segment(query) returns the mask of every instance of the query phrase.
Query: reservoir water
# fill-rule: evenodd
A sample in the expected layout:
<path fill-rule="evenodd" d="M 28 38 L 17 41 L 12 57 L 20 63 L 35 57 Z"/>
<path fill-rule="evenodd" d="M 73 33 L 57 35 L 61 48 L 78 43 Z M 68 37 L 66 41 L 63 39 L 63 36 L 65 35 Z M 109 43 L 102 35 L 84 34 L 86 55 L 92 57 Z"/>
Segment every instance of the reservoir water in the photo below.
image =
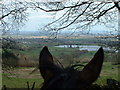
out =
<path fill-rule="evenodd" d="M 74 48 L 79 48 L 79 50 L 85 50 L 92 51 L 96 51 L 102 46 L 94 45 L 58 45 L 60 46 L 56 46 L 54 47 L 67 48 L 71 48 L 69 47 Z M 106 51 L 114 51 L 116 50 L 109 47 L 104 47 L 102 48 Z"/>

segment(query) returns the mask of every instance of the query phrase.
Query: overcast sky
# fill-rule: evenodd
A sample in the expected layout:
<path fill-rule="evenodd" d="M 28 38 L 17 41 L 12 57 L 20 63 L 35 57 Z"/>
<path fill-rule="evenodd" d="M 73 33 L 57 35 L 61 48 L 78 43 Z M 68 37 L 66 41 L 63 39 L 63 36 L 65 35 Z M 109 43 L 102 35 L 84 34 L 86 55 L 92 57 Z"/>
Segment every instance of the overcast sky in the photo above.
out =
<path fill-rule="evenodd" d="M 20 30 L 25 30 L 30 31 L 31 30 L 35 31 L 39 29 L 40 28 L 41 28 L 45 25 L 49 23 L 53 20 L 52 17 L 53 17 L 50 13 L 46 13 L 46 12 L 40 10 L 39 12 L 35 11 L 31 11 L 30 15 L 28 17 L 28 21 L 27 21 L 25 26 L 22 26 L 24 27 Z"/>
<path fill-rule="evenodd" d="M 25 24 L 25 26 L 24 26 L 19 30 L 25 31 L 23 30 L 28 31 L 36 31 L 41 28 L 45 25 L 51 22 L 52 20 L 53 22 L 53 17 L 57 17 L 56 18 L 60 16 L 60 12 L 58 16 L 57 14 L 56 16 L 52 14 L 51 16 L 51 13 L 45 12 L 41 10 L 38 10 L 38 12 L 34 10 L 30 11 L 32 10 L 28 10 L 28 12 L 31 14 L 28 16 L 28 20 Z M 97 25 L 95 26 L 91 28 L 90 27 L 91 32 L 104 32 L 113 30 L 114 29 L 106 28 L 104 25 L 100 26 Z M 22 1 L 20 2 L 24 1 L 23 2 L 26 0 L 2 0 L 5 2 L 3 3 L 8 3 L 12 1 Z M 44 1 L 45 2 L 49 0 L 34 0 L 36 1 L 43 2 Z M 112 22 L 115 23 L 116 27 L 117 30 L 118 28 L 118 22 Z M 80 0 L 77 0 L 70 0 L 73 2 L 73 1 L 76 2 Z M 64 1 L 66 0 L 56 0 L 58 1 Z M 82 1 L 90 1 L 88 0 L 81 0 Z M 26 1 L 30 1 L 32 0 L 28 0 Z M 53 0 L 55 1 L 57 1 L 55 0 Z"/>
<path fill-rule="evenodd" d="M 56 16 L 51 13 L 45 12 L 41 10 L 36 11 L 34 10 L 29 10 L 27 11 L 31 14 L 28 16 L 28 20 L 25 24 L 25 26 L 24 26 L 19 30 L 22 31 L 37 31 L 41 28 L 42 28 L 49 23 L 53 21 L 54 21 L 53 17 L 56 18 L 58 18 L 62 13 L 62 12 L 56 15 Z M 99 24 L 99 26 L 97 25 L 93 27 L 90 27 L 90 32 L 98 33 L 102 33 L 100 32 L 104 33 L 102 32 L 107 33 L 109 31 L 113 31 L 114 29 L 107 28 L 103 25 L 100 26 Z M 115 23 L 116 27 L 117 30 L 118 28 L 118 22 L 112 22 Z M 12 0 L 4 0 L 6 3 L 6 1 L 10 2 Z M 42 0 L 37 0 L 40 1 L 44 1 Z M 75 1 L 79 1 L 77 0 L 72 0 Z M 23 1 L 25 0 L 21 0 L 19 1 Z M 61 1 L 63 0 L 59 0 Z"/>
<path fill-rule="evenodd" d="M 56 16 L 51 13 L 45 12 L 41 10 L 37 11 L 39 12 L 35 11 L 31 10 L 33 11 L 30 11 L 30 16 L 29 14 L 28 21 L 27 20 L 26 25 L 21 28 L 22 31 L 26 30 L 24 31 L 38 31 L 38 29 L 45 27 L 43 26 L 53 21 L 54 20 L 53 17 L 55 18 L 56 17 L 57 18 L 58 17 L 56 14 Z M 112 31 L 115 29 L 107 28 L 103 25 L 97 25 L 95 26 L 90 28 L 91 31 L 89 32 L 96 33 L 103 33 L 104 32 L 105 33 L 109 33 L 107 32 Z M 118 29 L 118 22 L 112 22 L 116 24 L 116 29 Z"/>

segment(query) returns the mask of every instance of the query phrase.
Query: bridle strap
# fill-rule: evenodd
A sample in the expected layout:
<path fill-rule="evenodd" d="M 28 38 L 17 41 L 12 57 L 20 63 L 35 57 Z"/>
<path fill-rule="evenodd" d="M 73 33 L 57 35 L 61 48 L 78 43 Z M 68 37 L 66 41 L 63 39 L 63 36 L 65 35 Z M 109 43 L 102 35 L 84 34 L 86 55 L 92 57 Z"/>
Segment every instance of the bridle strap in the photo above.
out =
<path fill-rule="evenodd" d="M 50 87 L 52 85 L 57 81 L 61 79 L 61 78 L 65 78 L 69 76 L 68 75 L 67 73 L 62 73 L 64 74 L 61 74 L 57 76 L 54 78 L 52 78 L 46 87 L 46 89 Z"/>

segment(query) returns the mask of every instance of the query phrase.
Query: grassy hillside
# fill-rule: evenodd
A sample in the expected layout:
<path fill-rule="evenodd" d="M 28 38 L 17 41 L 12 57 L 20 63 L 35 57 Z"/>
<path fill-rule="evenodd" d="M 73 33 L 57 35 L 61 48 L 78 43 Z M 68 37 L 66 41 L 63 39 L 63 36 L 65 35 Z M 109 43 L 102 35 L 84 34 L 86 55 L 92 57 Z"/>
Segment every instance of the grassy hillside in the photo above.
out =
<path fill-rule="evenodd" d="M 35 72 L 31 74 L 28 74 L 35 68 L 15 68 L 15 69 L 10 71 L 10 74 L 9 72 L 5 72 L 1 75 L 3 75 L 2 80 L 3 80 L 2 85 L 5 85 L 9 88 L 27 88 L 27 81 L 29 82 L 32 87 L 33 82 L 35 82 L 35 88 L 40 88 L 43 82 L 43 80 L 39 72 L 39 70 L 38 70 Z M 100 76 L 96 82 L 94 82 L 102 86 L 106 84 L 106 79 L 109 79 L 107 78 L 118 80 L 118 70 L 117 66 L 113 65 L 111 64 L 113 63 L 108 62 L 104 62 L 102 70 Z"/>
<path fill-rule="evenodd" d="M 71 65 L 80 63 L 85 65 L 86 64 L 90 61 L 96 52 L 97 51 L 85 51 L 87 50 L 80 51 L 79 48 L 62 48 L 54 47 L 54 45 L 57 45 L 62 44 L 60 45 L 69 44 L 92 44 L 96 45 L 100 44 L 95 39 L 91 38 L 85 38 L 69 39 L 65 39 L 63 43 L 60 39 L 56 43 L 56 40 L 48 39 L 36 39 L 31 38 L 29 39 L 25 39 L 23 40 L 19 39 L 18 41 L 22 41 L 18 46 L 20 47 L 18 48 L 10 48 L 7 50 L 13 52 L 17 57 L 18 55 L 19 60 L 18 64 L 20 63 L 22 67 L 15 67 L 11 69 L 11 67 L 9 68 L 3 68 L 2 79 L 2 86 L 5 85 L 9 88 L 27 88 L 27 80 L 32 87 L 33 82 L 35 82 L 35 88 L 40 88 L 43 82 L 43 80 L 38 69 L 34 73 L 30 74 L 28 73 L 30 73 L 37 67 L 39 58 L 40 51 L 42 50 L 43 46 L 48 46 L 49 49 L 54 58 L 55 63 L 58 63 L 58 61 L 65 67 L 71 66 Z M 106 84 L 106 79 L 110 78 L 113 79 L 118 80 L 118 69 L 120 66 L 118 65 L 113 65 L 113 64 L 116 59 L 116 53 L 106 52 L 105 53 L 105 58 L 104 62 L 100 76 L 96 82 L 94 82 L 102 86 Z M 52 42 L 53 40 L 53 44 Z M 23 64 L 25 65 L 22 65 Z"/>

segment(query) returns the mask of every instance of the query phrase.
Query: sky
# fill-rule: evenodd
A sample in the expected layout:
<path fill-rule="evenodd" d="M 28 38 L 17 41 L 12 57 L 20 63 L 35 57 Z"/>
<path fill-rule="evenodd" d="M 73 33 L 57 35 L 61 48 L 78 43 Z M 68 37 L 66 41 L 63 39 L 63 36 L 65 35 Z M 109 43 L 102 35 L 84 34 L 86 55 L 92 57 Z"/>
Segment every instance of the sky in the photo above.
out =
<path fill-rule="evenodd" d="M 37 31 L 42 28 L 49 23 L 55 20 L 52 19 L 54 18 L 52 17 L 56 17 L 56 18 L 60 16 L 60 13 L 57 15 L 56 16 L 51 13 L 46 12 L 41 10 L 38 10 L 38 12 L 34 10 L 28 10 L 29 14 L 30 13 L 28 17 L 28 20 L 25 24 L 20 30 L 21 31 Z M 113 29 L 107 28 L 103 25 L 97 25 L 93 27 L 90 27 L 90 33 L 104 33 L 102 32 L 107 33 L 109 32 L 107 31 L 113 31 Z M 114 22 L 116 25 L 116 29 L 118 29 L 118 22 Z M 21 0 L 19 1 L 23 1 L 25 0 Z M 10 1 L 8 0 L 7 0 L 8 2 Z M 78 1 L 78 0 L 74 0 L 76 1 Z M 61 1 L 63 0 L 59 0 Z M 73 1 L 75 1 L 73 0 L 71 0 Z"/>
<path fill-rule="evenodd" d="M 42 28 L 49 23 L 53 21 L 54 21 L 53 17 L 58 17 L 56 16 L 51 13 L 45 12 L 41 10 L 37 11 L 39 12 L 35 11 L 31 11 L 29 16 L 28 19 L 29 20 L 25 23 L 25 27 L 24 25 L 20 30 L 21 31 L 25 31 L 23 30 L 28 31 L 37 31 L 41 28 Z M 95 26 L 90 28 L 90 33 L 104 33 L 102 32 L 107 33 L 110 31 L 113 31 L 113 29 L 105 27 L 104 25 L 97 25 Z M 116 28 L 117 30 L 117 26 L 118 22 L 114 22 L 116 23 Z"/>
<path fill-rule="evenodd" d="M 24 26 L 20 29 L 23 30 L 32 31 L 30 30 L 34 31 L 38 30 L 38 29 L 43 27 L 45 25 L 51 22 L 52 20 L 53 15 L 52 17 L 50 14 L 40 10 L 39 12 L 35 11 L 33 11 L 29 14 L 27 22 L 26 21 L 25 26 Z"/>

